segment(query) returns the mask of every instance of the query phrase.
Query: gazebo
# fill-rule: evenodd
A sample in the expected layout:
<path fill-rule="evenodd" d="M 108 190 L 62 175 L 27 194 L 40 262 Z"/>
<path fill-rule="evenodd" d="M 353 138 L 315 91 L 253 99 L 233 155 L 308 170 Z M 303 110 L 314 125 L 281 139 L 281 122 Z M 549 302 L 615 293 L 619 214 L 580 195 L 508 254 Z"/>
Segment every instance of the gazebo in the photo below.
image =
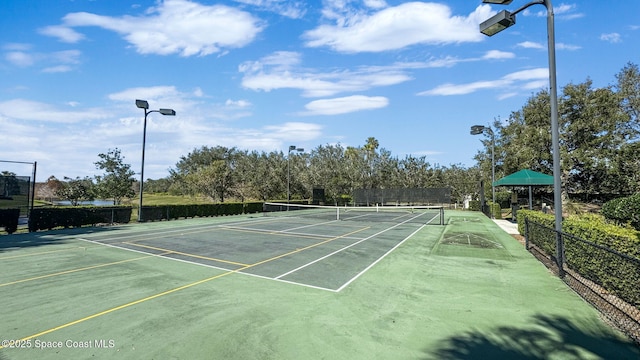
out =
<path fill-rule="evenodd" d="M 534 171 L 528 169 L 524 169 L 504 177 L 494 182 L 492 186 L 509 186 L 513 187 L 528 186 L 529 190 L 529 209 L 532 209 L 533 200 L 532 197 L 532 186 L 551 186 L 554 184 L 554 180 L 553 176 Z M 515 218 L 515 211 L 513 211 L 513 215 Z"/>

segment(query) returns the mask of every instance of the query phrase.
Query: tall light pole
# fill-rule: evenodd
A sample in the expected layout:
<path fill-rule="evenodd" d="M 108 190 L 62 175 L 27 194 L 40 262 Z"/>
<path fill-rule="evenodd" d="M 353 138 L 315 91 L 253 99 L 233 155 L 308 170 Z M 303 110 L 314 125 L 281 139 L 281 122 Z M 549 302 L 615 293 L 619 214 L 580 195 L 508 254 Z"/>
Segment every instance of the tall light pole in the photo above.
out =
<path fill-rule="evenodd" d="M 292 151 L 304 152 L 303 151 L 305 150 L 302 148 L 298 148 L 294 145 L 290 145 L 288 149 L 287 164 L 287 203 L 289 203 L 291 199 L 290 188 L 290 156 Z"/>
<path fill-rule="evenodd" d="M 515 25 L 515 15 L 520 12 L 533 5 L 540 4 L 545 6 L 547 11 L 547 25 L 548 51 L 550 94 L 552 143 L 554 190 L 555 226 L 557 241 L 557 254 L 559 266 L 563 261 L 562 247 L 562 208 L 561 185 L 561 174 L 559 140 L 559 133 L 556 70 L 554 18 L 553 7 L 550 0 L 537 0 L 526 4 L 513 12 L 503 11 L 480 24 L 480 32 L 488 36 L 492 36 L 510 26 Z M 483 3 L 506 5 L 510 4 L 513 0 L 483 0 Z M 562 267 L 560 266 L 560 272 L 562 275 Z"/>
<path fill-rule="evenodd" d="M 481 134 L 485 132 L 489 133 L 491 135 L 492 143 L 491 162 L 492 160 L 492 201 L 494 205 L 496 203 L 495 188 L 494 184 L 495 180 L 495 136 L 493 131 L 491 127 L 480 125 L 475 125 L 471 127 L 470 134 L 473 135 L 477 135 Z M 491 213 L 491 218 L 494 218 L 493 209 L 489 212 Z"/>
<path fill-rule="evenodd" d="M 146 138 L 147 118 L 148 114 L 153 112 L 157 112 L 163 115 L 175 116 L 176 112 L 172 109 L 149 110 L 149 103 L 145 100 L 136 100 L 136 106 L 144 110 L 143 140 L 142 145 L 142 152 L 141 169 L 140 176 L 139 199 L 138 222 L 142 222 L 142 212 L 144 180 L 144 170 L 145 150 Z"/>

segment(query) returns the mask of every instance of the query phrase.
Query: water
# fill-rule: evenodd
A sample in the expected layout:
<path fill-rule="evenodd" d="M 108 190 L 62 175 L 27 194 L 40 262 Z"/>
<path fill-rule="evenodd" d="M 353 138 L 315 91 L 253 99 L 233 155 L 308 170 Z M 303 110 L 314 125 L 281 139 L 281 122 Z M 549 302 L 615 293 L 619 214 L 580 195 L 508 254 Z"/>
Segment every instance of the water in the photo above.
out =
<path fill-rule="evenodd" d="M 79 205 L 84 205 L 105 206 L 113 206 L 113 200 L 95 200 L 91 201 L 85 201 L 79 202 Z M 53 204 L 64 206 L 70 206 L 72 205 L 70 201 L 57 201 Z"/>

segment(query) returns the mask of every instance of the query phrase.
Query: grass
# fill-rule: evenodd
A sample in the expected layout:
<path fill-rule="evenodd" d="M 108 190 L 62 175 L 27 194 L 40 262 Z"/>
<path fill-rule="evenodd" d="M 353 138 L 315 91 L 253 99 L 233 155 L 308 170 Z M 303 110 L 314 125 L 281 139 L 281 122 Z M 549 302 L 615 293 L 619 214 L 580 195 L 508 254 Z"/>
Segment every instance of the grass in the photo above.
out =
<path fill-rule="evenodd" d="M 144 193 L 143 198 L 143 205 L 147 205 L 151 206 L 156 205 L 175 205 L 198 204 L 208 204 L 213 202 L 210 198 L 199 196 L 192 196 L 172 195 L 164 193 Z M 130 205 L 136 207 L 139 203 L 139 198 L 134 198 L 123 201 L 123 205 Z"/>

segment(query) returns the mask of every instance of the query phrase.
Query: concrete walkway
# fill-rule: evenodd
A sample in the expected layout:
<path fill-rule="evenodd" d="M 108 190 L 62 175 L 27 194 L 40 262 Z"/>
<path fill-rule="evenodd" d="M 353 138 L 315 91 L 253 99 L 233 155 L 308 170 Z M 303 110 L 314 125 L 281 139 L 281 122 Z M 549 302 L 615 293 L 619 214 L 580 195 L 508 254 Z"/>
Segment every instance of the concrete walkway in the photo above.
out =
<path fill-rule="evenodd" d="M 494 219 L 493 221 L 501 228 L 507 233 L 511 235 L 520 235 L 519 231 L 518 230 L 518 224 L 515 222 L 511 222 L 510 220 Z"/>

